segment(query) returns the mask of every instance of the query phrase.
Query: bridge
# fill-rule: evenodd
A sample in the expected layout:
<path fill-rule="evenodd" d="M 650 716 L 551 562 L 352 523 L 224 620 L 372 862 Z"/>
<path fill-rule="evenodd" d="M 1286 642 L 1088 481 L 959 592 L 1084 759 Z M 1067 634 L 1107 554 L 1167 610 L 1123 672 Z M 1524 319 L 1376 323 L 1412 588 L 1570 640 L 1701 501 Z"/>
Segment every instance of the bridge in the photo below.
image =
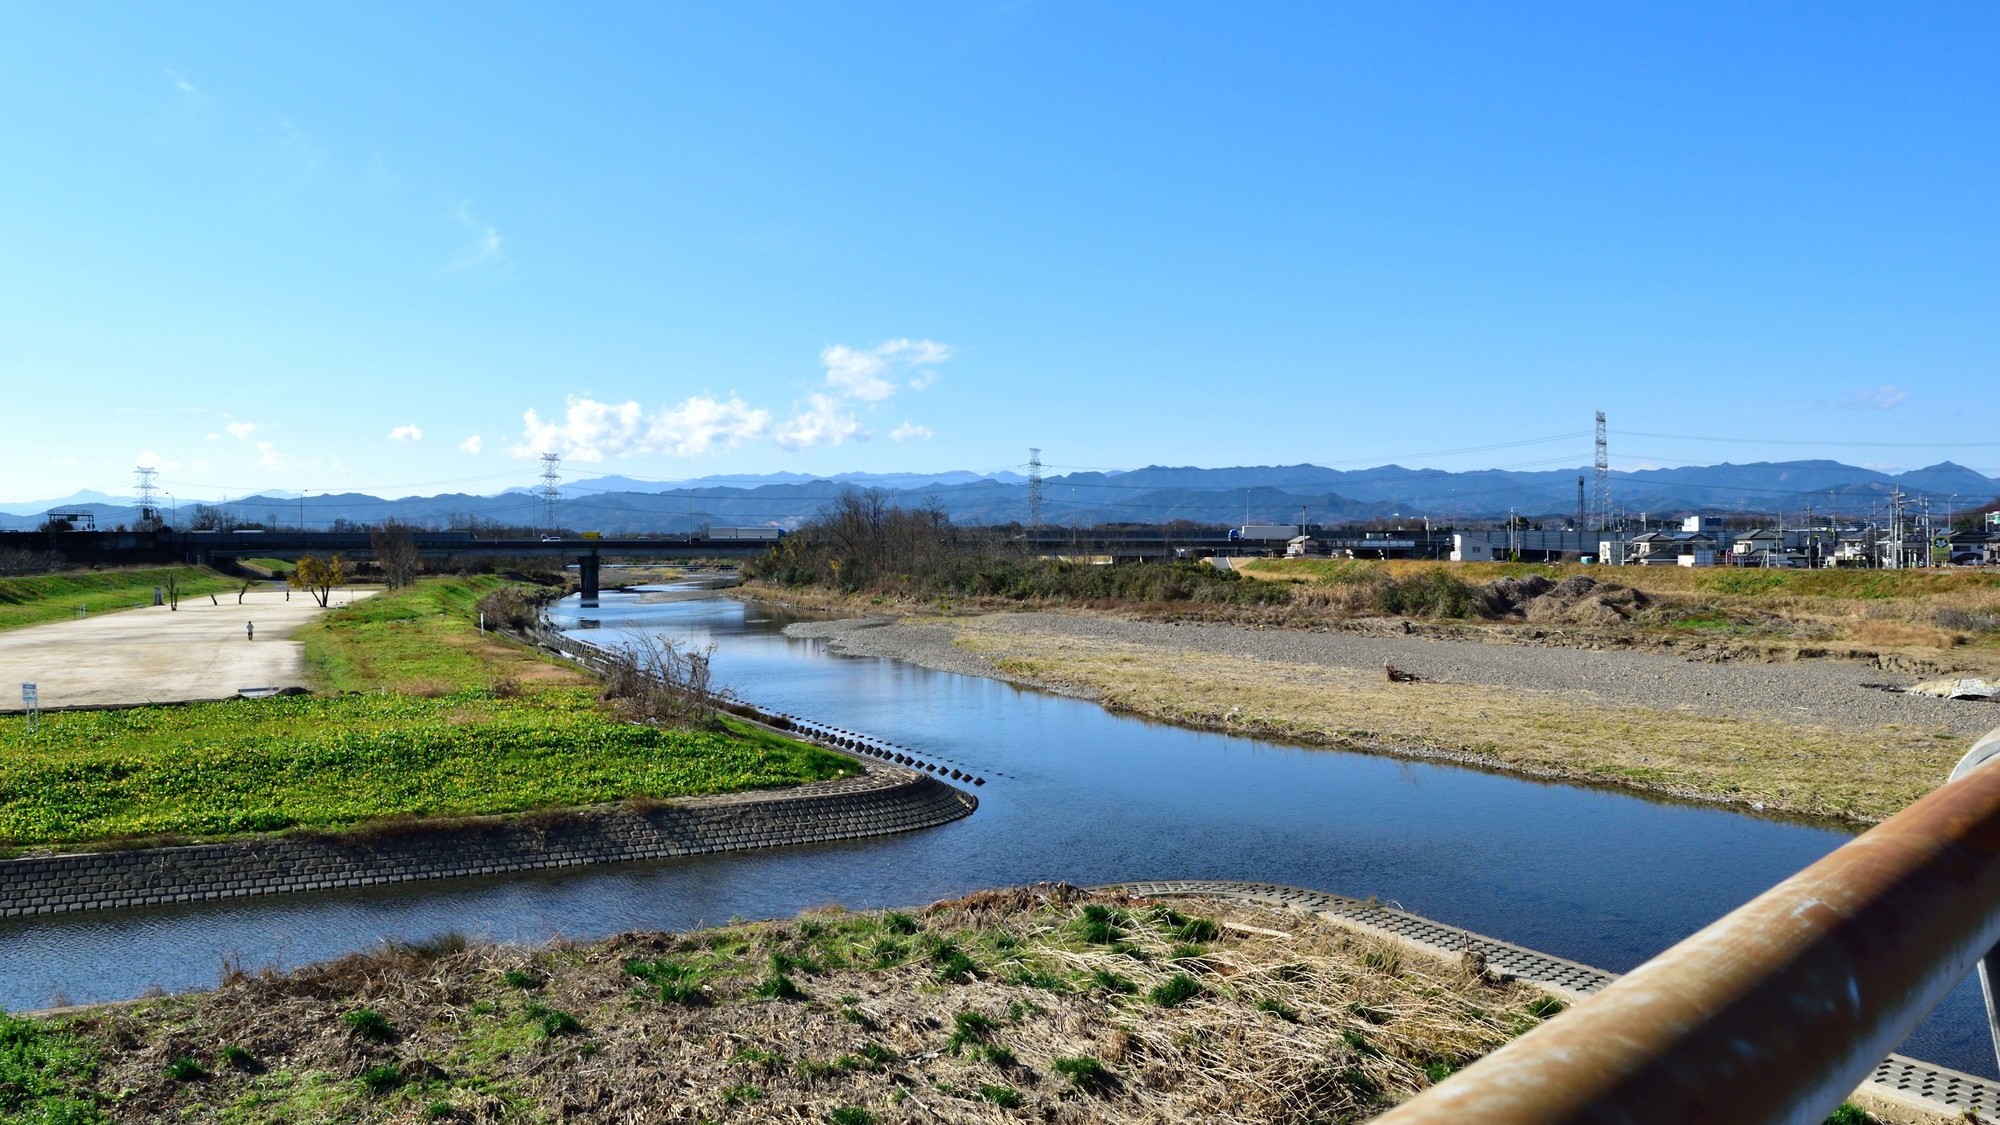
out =
<path fill-rule="evenodd" d="M 296 559 L 308 555 L 372 558 L 376 548 L 368 531 L 247 530 L 235 531 L 162 531 L 0 532 L 0 550 L 59 551 L 73 565 L 113 565 L 176 562 L 223 566 L 244 558 Z M 583 595 L 596 596 L 603 559 L 679 561 L 752 558 L 767 552 L 780 541 L 711 533 L 610 536 L 493 537 L 465 531 L 416 531 L 411 536 L 417 552 L 425 558 L 559 558 L 576 563 Z M 1123 562 L 1190 558 L 1258 549 L 1266 545 L 1235 543 L 1221 533 L 1178 534 L 1152 530 L 1088 532 L 1054 528 L 1015 535 L 1008 543 L 1017 549 L 1042 556 L 1091 556 Z"/>

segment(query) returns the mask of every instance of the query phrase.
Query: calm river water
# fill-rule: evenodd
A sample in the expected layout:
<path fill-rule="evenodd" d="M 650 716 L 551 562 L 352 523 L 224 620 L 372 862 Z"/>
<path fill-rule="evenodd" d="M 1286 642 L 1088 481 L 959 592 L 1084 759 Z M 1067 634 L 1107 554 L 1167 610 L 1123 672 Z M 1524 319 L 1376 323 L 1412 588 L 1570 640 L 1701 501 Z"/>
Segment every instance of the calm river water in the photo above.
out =
<path fill-rule="evenodd" d="M 750 702 L 896 741 L 989 778 L 974 816 L 941 828 L 897 838 L 532 876 L 0 923 L 0 1008 L 127 998 L 151 987 L 180 990 L 213 984 L 226 958 L 251 967 L 294 965 L 449 930 L 507 942 L 602 936 L 630 929 L 678 929 L 740 917 L 773 917 L 828 903 L 867 907 L 916 904 L 982 887 L 1055 879 L 1081 883 L 1168 877 L 1268 880 L 1387 900 L 1419 914 L 1611 970 L 1627 970 L 1846 841 L 1843 830 L 1437 765 L 1199 733 L 1111 714 L 1092 704 L 882 659 L 839 657 L 779 632 L 789 619 L 768 607 L 719 596 L 664 602 L 613 592 L 586 611 L 573 598 L 556 607 L 556 623 L 600 644 L 637 629 L 717 644 L 716 675 Z M 1974 1073 L 1998 1077 L 1976 986 L 1968 981 L 1913 1036 L 1904 1053 Z"/>

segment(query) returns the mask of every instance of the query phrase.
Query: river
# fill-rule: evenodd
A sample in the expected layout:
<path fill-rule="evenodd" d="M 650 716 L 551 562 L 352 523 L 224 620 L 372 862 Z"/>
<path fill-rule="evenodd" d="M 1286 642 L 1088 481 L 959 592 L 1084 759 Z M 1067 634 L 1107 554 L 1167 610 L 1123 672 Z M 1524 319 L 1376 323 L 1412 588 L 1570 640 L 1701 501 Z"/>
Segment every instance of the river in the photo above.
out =
<path fill-rule="evenodd" d="M 1627 970 L 1848 840 L 1847 830 L 1468 769 L 1191 731 L 1110 713 L 1090 703 L 882 659 L 832 656 L 821 643 L 784 637 L 785 613 L 723 596 L 660 601 L 644 592 L 611 592 L 590 610 L 569 599 L 555 607 L 555 623 L 599 644 L 638 629 L 716 645 L 716 678 L 755 704 L 883 737 L 987 778 L 975 815 L 935 830 L 886 839 L 520 877 L 0 922 L 0 1005 L 15 1010 L 212 985 L 226 964 L 289 966 L 452 930 L 488 940 L 532 942 L 785 915 L 823 904 L 869 907 L 913 905 L 977 888 L 1054 879 L 1087 884 L 1131 878 L 1212 878 L 1283 882 L 1388 901 L 1421 915 L 1617 972 Z M 1965 982 L 1914 1035 L 1903 1052 L 1961 1070 L 1998 1077 L 1976 984 Z"/>

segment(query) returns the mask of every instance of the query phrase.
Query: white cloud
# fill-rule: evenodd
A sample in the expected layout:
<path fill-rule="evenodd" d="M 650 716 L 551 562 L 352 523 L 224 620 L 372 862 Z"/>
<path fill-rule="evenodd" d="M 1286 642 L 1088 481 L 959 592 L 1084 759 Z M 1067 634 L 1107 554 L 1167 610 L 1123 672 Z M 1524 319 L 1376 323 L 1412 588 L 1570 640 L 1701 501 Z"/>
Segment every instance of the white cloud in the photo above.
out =
<path fill-rule="evenodd" d="M 483 438 L 479 435 L 475 434 L 460 443 L 459 449 L 471 454 L 479 454 L 483 449 Z"/>
<path fill-rule="evenodd" d="M 423 431 L 418 425 L 408 424 L 392 429 L 389 434 L 390 440 L 411 442 L 420 441 L 423 436 Z"/>
<path fill-rule="evenodd" d="M 162 68 L 163 72 L 170 82 L 191 105 L 197 107 L 206 105 L 210 99 L 190 82 L 181 72 L 168 68 Z"/>
<path fill-rule="evenodd" d="M 77 459 L 73 456 L 63 456 L 61 457 L 53 458 L 50 463 L 55 466 L 64 467 L 74 466 L 78 464 Z"/>
<path fill-rule="evenodd" d="M 211 463 L 207 458 L 193 460 L 189 464 L 190 470 L 197 473 L 205 473 L 209 471 L 211 467 Z"/>
<path fill-rule="evenodd" d="M 259 465 L 268 468 L 280 468 L 284 466 L 285 460 L 275 449 L 274 443 L 268 440 L 261 440 L 254 444 L 259 453 Z"/>
<path fill-rule="evenodd" d="M 205 440 L 210 441 L 219 441 L 221 438 L 221 434 L 216 432 L 210 432 L 205 435 Z"/>
<path fill-rule="evenodd" d="M 461 202 L 453 206 L 453 220 L 474 234 L 474 242 L 466 252 L 445 267 L 447 272 L 486 266 L 499 262 L 503 256 L 503 244 L 497 228 L 478 219 L 466 203 Z"/>
<path fill-rule="evenodd" d="M 533 408 L 524 413 L 524 441 L 509 448 L 515 457 L 529 457 L 552 451 L 585 462 L 598 462 L 608 457 L 667 452 L 683 457 L 697 456 L 767 434 L 772 420 L 767 410 L 754 408 L 737 396 L 722 400 L 701 394 L 648 414 L 636 400 L 613 404 L 575 396 L 568 398 L 563 420 L 544 422 Z"/>
<path fill-rule="evenodd" d="M 1887 385 L 1877 388 L 1864 388 L 1848 393 L 1841 401 L 1842 406 L 1848 409 L 1863 410 L 1886 410 L 1895 408 L 1907 399 L 1907 392 L 1894 386 Z"/>
<path fill-rule="evenodd" d="M 232 422 L 225 425 L 224 430 L 238 439 L 245 439 L 258 428 L 257 424 L 249 422 Z"/>
<path fill-rule="evenodd" d="M 797 451 L 824 445 L 839 446 L 851 437 L 867 438 L 860 422 L 841 401 L 831 396 L 814 393 L 809 395 L 806 407 L 800 408 L 795 404 L 793 416 L 775 430 L 774 437 L 780 446 L 788 450 Z"/>
<path fill-rule="evenodd" d="M 894 339 L 871 349 L 857 349 L 842 345 L 832 345 L 823 349 L 820 358 L 826 369 L 825 385 L 841 396 L 859 401 L 878 402 L 891 398 L 901 389 L 891 376 L 897 371 L 924 368 L 950 360 L 954 353 L 950 346 L 929 340 Z M 935 380 L 936 372 L 920 369 L 907 385 L 913 390 L 922 390 Z"/>
<path fill-rule="evenodd" d="M 919 440 L 928 441 L 934 436 L 933 431 L 927 427 L 906 421 L 888 433 L 892 441 L 903 442 L 909 440 Z"/>

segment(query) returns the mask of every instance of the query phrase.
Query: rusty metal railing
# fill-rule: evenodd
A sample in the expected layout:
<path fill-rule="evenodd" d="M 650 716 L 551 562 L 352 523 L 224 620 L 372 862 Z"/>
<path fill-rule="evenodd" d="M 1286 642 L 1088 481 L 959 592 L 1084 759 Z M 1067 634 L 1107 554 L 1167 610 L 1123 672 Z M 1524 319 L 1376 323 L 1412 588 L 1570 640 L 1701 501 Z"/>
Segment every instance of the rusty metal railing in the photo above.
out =
<path fill-rule="evenodd" d="M 1380 1125 L 1551 1125 L 1577 1123 L 1791 1122 L 1819 1125 L 1977 964 L 1992 1019 L 2000 966 L 1983 963 L 2000 942 L 2000 763 L 2000 728 L 1976 742 L 1944 786 L 1564 1013 L 1377 1120 Z"/>

